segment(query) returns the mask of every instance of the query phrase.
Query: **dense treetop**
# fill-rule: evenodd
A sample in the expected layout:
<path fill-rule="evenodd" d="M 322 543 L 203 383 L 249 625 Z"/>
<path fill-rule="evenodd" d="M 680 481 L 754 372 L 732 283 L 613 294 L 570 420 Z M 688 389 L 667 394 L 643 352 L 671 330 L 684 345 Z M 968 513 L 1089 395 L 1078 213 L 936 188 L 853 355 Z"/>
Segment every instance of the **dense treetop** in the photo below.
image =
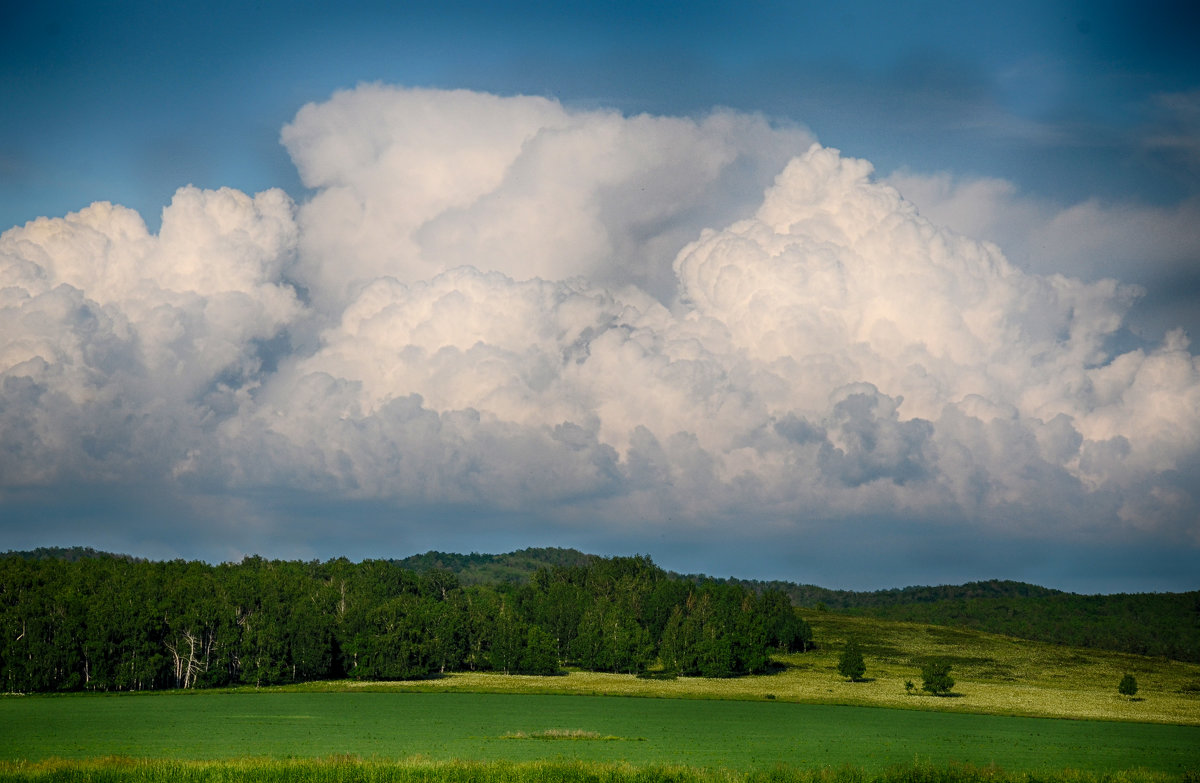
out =
<path fill-rule="evenodd" d="M 783 594 L 712 582 L 700 584 L 673 578 L 646 558 L 589 558 L 586 564 L 542 567 L 524 584 L 463 585 L 455 574 L 439 568 L 418 572 L 388 560 L 275 561 L 255 557 L 215 566 L 199 562 L 151 562 L 91 556 L 74 559 L 0 558 L 0 685 L 5 691 L 136 690 L 273 684 L 344 677 L 372 680 L 421 678 L 460 669 L 553 675 L 567 664 L 589 670 L 638 673 L 657 663 L 675 674 L 723 677 L 765 671 L 771 650 L 798 651 L 811 646 L 811 631 Z"/>
<path fill-rule="evenodd" d="M 794 606 L 855 613 L 889 619 L 970 628 L 1048 642 L 1200 662 L 1200 591 L 1171 593 L 1080 595 L 1013 581 L 997 580 L 979 581 L 956 586 L 920 586 L 865 592 L 834 590 L 794 582 L 724 579 L 664 572 L 670 577 L 701 584 L 726 583 L 759 594 L 775 591 L 786 595 Z M 463 587 L 476 585 L 516 587 L 527 583 L 540 568 L 563 566 L 582 567 L 602 559 L 570 548 L 529 548 L 505 554 L 461 554 L 430 552 L 388 562 L 421 573 L 440 571 L 452 573 Z M 37 549 L 29 552 L 10 552 L 6 556 L 37 560 L 48 559 L 114 558 L 137 561 L 128 555 L 114 555 L 82 547 Z"/>
<path fill-rule="evenodd" d="M 796 606 L 854 613 L 887 619 L 969 628 L 1058 644 L 1172 658 L 1176 660 L 1200 661 L 1200 591 L 1168 593 L 1080 595 L 1010 580 L 975 581 L 961 585 L 915 586 L 874 591 L 834 590 L 795 582 L 730 579 L 717 580 L 757 592 L 780 591 Z M 459 573 L 464 583 L 494 583 L 498 581 L 524 581 L 543 564 L 585 564 L 591 556 L 572 549 L 525 549 L 505 555 L 449 555 L 433 552 L 398 561 L 419 569 L 429 561 Z M 678 575 L 699 584 L 713 580 L 706 575 Z M 490 573 L 504 573 L 497 579 Z"/>

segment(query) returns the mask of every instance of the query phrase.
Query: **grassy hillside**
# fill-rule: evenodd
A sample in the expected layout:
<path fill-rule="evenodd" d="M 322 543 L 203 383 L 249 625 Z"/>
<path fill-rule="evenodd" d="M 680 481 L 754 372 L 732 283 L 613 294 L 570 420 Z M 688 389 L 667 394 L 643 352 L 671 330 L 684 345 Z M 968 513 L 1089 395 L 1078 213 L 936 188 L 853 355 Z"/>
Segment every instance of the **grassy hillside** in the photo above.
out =
<path fill-rule="evenodd" d="M 993 580 L 954 586 L 923 586 L 867 592 L 837 591 L 793 583 L 728 580 L 757 589 L 779 589 L 789 595 L 795 605 L 890 619 L 957 627 L 967 627 L 1039 641 L 1200 662 L 1200 591 L 1173 593 L 1079 595 L 1017 582 Z"/>
<path fill-rule="evenodd" d="M 953 627 L 965 627 L 1039 641 L 1200 662 L 1200 592 L 1102 595 L 1079 595 L 1014 581 L 990 580 L 951 586 L 917 586 L 865 592 L 835 590 L 783 581 L 729 579 L 717 579 L 759 591 L 773 589 L 785 592 L 796 606 Z M 526 581 L 539 567 L 585 564 L 593 557 L 573 549 L 533 548 L 501 555 L 428 553 L 393 562 L 421 571 L 438 568 L 454 572 L 464 584 L 518 584 Z M 701 574 L 675 576 L 697 582 L 712 578 Z"/>
<path fill-rule="evenodd" d="M 863 614 L 884 618 L 983 629 L 1015 636 L 1091 648 L 1110 649 L 1133 653 L 1169 657 L 1177 660 L 1200 661 L 1200 591 L 1191 593 L 1088 596 L 1060 593 L 1036 597 L 949 598 L 925 603 L 896 604 L 862 609 Z"/>
<path fill-rule="evenodd" d="M 1081 719 L 1112 720 L 1200 725 L 1200 665 L 1108 651 L 1088 650 L 1007 637 L 969 629 L 955 629 L 828 612 L 806 613 L 822 647 L 816 651 L 777 657 L 780 669 L 772 674 L 725 679 L 683 678 L 672 680 L 640 679 L 633 676 L 572 671 L 568 676 L 528 677 L 478 673 L 456 673 L 438 679 L 387 683 L 312 683 L 299 689 L 586 694 L 678 698 L 756 700 L 889 707 L 906 709 Z M 912 681 L 919 692 L 921 664 L 933 657 L 949 660 L 956 684 L 950 697 L 937 697 L 906 691 L 905 681 Z M 853 637 L 862 646 L 867 667 L 865 682 L 849 682 L 837 674 L 838 657 L 846 641 Z M 1140 689 L 1134 700 L 1118 695 L 1117 684 L 1125 672 L 1135 675 Z"/>

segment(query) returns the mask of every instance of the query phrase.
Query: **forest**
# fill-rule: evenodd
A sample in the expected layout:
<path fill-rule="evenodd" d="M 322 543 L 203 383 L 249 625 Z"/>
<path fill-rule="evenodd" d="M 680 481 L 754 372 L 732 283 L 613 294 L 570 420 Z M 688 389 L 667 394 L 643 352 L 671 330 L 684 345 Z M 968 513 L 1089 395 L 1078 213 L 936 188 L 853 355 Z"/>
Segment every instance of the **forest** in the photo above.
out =
<path fill-rule="evenodd" d="M 867 592 L 835 591 L 784 582 L 759 582 L 743 580 L 723 580 L 755 591 L 778 590 L 788 595 L 795 605 L 891 620 L 965 628 L 1064 645 L 1200 662 L 1200 592 L 1081 595 L 1013 581 L 993 580 L 954 586 L 925 586 Z"/>
<path fill-rule="evenodd" d="M 523 583 L 463 585 L 451 571 L 435 568 L 418 571 L 388 560 L 283 561 L 249 557 L 238 563 L 158 562 L 86 553 L 78 557 L 0 557 L 0 686 L 6 692 L 120 691 L 278 684 L 347 677 L 368 680 L 424 678 L 455 670 L 487 670 L 507 673 L 556 674 L 568 666 L 595 671 L 642 673 L 652 666 L 668 674 L 726 677 L 766 671 L 771 651 L 803 651 L 812 645 L 812 631 L 780 590 L 753 591 L 740 585 L 675 579 L 646 557 L 588 558 L 583 564 L 543 566 Z"/>
<path fill-rule="evenodd" d="M 1200 592 L 1082 595 L 1009 580 L 976 581 L 960 585 L 918 586 L 871 591 L 836 590 L 786 581 L 764 581 L 727 578 L 716 580 L 760 593 L 775 591 L 784 592 L 795 606 L 811 611 L 830 611 L 894 620 L 967 628 L 1057 644 L 1200 662 Z M 592 556 L 570 549 L 532 548 L 501 555 L 463 555 L 435 552 L 411 556 L 399 562 L 415 570 L 441 568 L 455 572 L 464 583 L 524 582 L 542 564 L 587 563 Z M 714 580 L 710 575 L 668 573 L 672 576 L 700 584 Z"/>

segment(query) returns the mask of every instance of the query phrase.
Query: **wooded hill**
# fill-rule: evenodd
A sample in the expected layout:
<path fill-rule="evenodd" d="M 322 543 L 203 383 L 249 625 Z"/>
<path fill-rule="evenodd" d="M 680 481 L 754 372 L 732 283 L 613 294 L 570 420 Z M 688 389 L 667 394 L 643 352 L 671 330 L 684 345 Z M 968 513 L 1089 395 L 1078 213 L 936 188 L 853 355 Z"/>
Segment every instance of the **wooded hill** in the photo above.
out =
<path fill-rule="evenodd" d="M 535 572 L 544 567 L 570 566 L 575 567 L 586 566 L 601 558 L 572 549 L 562 548 L 528 548 L 504 554 L 459 554 L 434 551 L 390 561 L 411 570 L 421 572 L 444 570 L 455 574 L 463 585 L 485 584 L 490 585 L 527 583 Z"/>
<path fill-rule="evenodd" d="M 67 549 L 62 558 L 14 555 L 0 558 L 0 689 L 11 692 L 140 690 L 277 684 L 348 677 L 366 680 L 413 679 L 456 670 L 490 670 L 511 673 L 557 674 L 565 664 L 593 671 L 641 673 L 656 662 L 673 674 L 724 677 L 766 671 L 772 651 L 803 651 L 811 645 L 812 632 L 783 594 L 710 581 L 698 584 L 671 577 L 646 558 L 590 558 L 586 564 L 540 567 L 526 583 L 464 586 L 450 570 L 431 569 L 419 572 L 387 560 L 306 562 L 245 558 L 241 563 L 151 562 L 91 555 L 71 559 Z"/>
<path fill-rule="evenodd" d="M 1014 581 L 989 580 L 954 586 L 919 586 L 864 592 L 833 590 L 794 582 L 718 579 L 757 592 L 772 590 L 786 594 L 796 606 L 809 609 L 835 611 L 889 619 L 982 630 L 1051 643 L 1200 662 L 1200 592 L 1081 595 Z M 432 552 L 396 561 L 419 571 L 434 565 L 456 572 L 465 583 L 488 583 L 495 578 L 516 583 L 528 578 L 542 563 L 584 563 L 592 556 L 570 549 L 527 549 L 503 555 L 460 555 Z M 700 584 L 712 576 L 670 574 Z"/>
<path fill-rule="evenodd" d="M 780 590 L 799 608 L 817 611 L 832 611 L 945 626 L 965 627 L 1040 641 L 1200 662 L 1200 592 L 1097 595 L 1080 595 L 1013 581 L 990 580 L 955 586 L 922 586 L 866 592 L 834 590 L 794 582 L 723 579 L 666 572 L 669 577 L 699 584 L 712 581 L 734 585 L 758 593 Z M 602 558 L 572 549 L 554 548 L 529 548 L 505 554 L 457 554 L 432 551 L 389 562 L 419 573 L 437 570 L 452 572 L 461 585 L 525 585 L 539 568 L 561 566 L 582 567 Z M 6 555 L 34 559 L 52 558 L 74 560 L 84 557 L 115 557 L 135 561 L 127 555 L 112 555 L 78 547 L 67 549 L 43 549 Z"/>

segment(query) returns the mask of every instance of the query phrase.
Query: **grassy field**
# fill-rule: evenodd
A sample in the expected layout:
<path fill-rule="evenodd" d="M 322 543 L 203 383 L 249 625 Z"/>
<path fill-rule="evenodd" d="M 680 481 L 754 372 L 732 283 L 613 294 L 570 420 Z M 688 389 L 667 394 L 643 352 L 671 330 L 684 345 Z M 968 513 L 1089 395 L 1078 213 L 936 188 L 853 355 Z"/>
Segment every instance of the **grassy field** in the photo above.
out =
<path fill-rule="evenodd" d="M 437 780 L 444 776 L 498 780 L 653 780 L 663 765 L 682 765 L 676 780 L 738 780 L 755 770 L 853 769 L 843 783 L 861 783 L 920 761 L 926 777 L 901 778 L 912 783 L 970 780 L 992 783 L 1018 783 L 1018 778 L 1000 778 L 991 764 L 1015 774 L 1071 769 L 1098 775 L 1133 769 L 1149 769 L 1150 776 L 1109 778 L 1104 783 L 1137 783 L 1157 775 L 1199 783 L 1200 757 L 1200 665 L 1054 646 L 969 631 L 815 612 L 810 617 L 821 649 L 781 658 L 778 673 L 734 679 L 646 680 L 627 675 L 574 672 L 553 678 L 456 673 L 434 680 L 389 683 L 325 682 L 271 689 L 150 694 L 0 697 L 0 765 L 0 780 L 238 780 L 248 757 L 268 758 L 255 780 Z M 953 664 L 954 696 L 944 698 L 906 693 L 905 680 L 920 684 L 920 664 L 932 657 L 945 657 Z M 865 652 L 868 682 L 848 683 L 836 674 L 837 654 L 847 639 L 857 639 Z M 1117 695 L 1116 685 L 1124 671 L 1136 675 L 1140 688 L 1136 701 Z M 968 776 L 928 777 L 954 763 L 978 765 Z M 693 777 L 701 770 L 719 770 L 727 777 Z M 1090 779 L 1057 776 L 1063 783 L 1087 783 Z"/>
<path fill-rule="evenodd" d="M 345 755 L 368 758 L 488 761 L 572 760 L 643 765 L 679 764 L 697 768 L 763 769 L 782 764 L 807 767 L 839 767 L 853 764 L 871 773 L 919 759 L 940 765 L 957 762 L 1015 770 L 1079 769 L 1100 772 L 1141 767 L 1176 774 L 1200 765 L 1200 726 L 1061 720 L 758 701 L 603 698 L 576 696 L 450 693 L 190 693 L 150 695 L 34 697 L 0 699 L 0 757 L 12 760 L 114 756 L 201 760 L 254 756 L 279 758 Z"/>
<path fill-rule="evenodd" d="M 83 761 L 57 760 L 24 764 L 0 764 L 0 781 L 16 783 L 43 783 L 84 780 L 94 783 L 286 783 L 301 781 L 308 783 L 446 783 L 1196 783 L 1197 776 L 1187 772 L 1182 776 L 1144 770 L 1100 774 L 1068 770 L 1051 773 L 1008 772 L 992 767 L 981 768 L 959 765 L 944 767 L 922 763 L 905 764 L 872 774 L 856 767 L 822 768 L 781 767 L 748 771 L 657 765 L 643 766 L 573 761 L 510 762 L 439 762 L 416 758 L 399 762 L 342 757 L 320 759 L 205 761 L 147 760 L 112 758 Z"/>
<path fill-rule="evenodd" d="M 439 679 L 389 683 L 335 682 L 300 686 L 307 690 L 359 690 L 397 692 L 556 693 L 701 699 L 767 700 L 807 703 L 890 707 L 904 709 L 1081 719 L 1169 723 L 1200 726 L 1200 665 L 1039 643 L 979 632 L 818 612 L 808 618 L 822 647 L 813 652 L 779 657 L 784 669 L 771 675 L 727 679 L 681 678 L 674 680 L 645 680 L 626 675 L 580 672 L 558 677 L 508 677 L 487 673 L 455 673 Z M 940 698 L 905 691 L 906 679 L 920 689 L 920 665 L 933 656 L 950 660 L 956 685 L 952 697 Z M 848 638 L 857 638 L 864 650 L 867 682 L 851 683 L 836 675 L 837 658 Z M 1140 687 L 1137 699 L 1131 700 L 1116 693 L 1123 672 L 1134 674 Z"/>

